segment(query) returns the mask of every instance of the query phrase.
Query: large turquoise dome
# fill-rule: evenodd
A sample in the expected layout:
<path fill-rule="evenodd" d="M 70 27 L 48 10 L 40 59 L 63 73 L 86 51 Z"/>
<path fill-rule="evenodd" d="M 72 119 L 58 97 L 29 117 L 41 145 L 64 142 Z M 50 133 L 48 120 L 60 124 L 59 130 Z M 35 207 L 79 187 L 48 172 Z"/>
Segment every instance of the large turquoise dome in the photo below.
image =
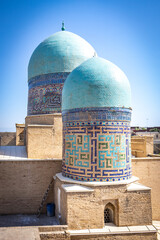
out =
<path fill-rule="evenodd" d="M 61 31 L 54 34 L 45 40 L 36 48 L 31 57 L 29 62 L 28 71 L 28 115 L 46 114 L 61 113 L 61 107 L 62 89 L 65 81 L 68 76 L 73 70 L 75 68 L 88 59 L 96 56 L 96 53 L 92 46 L 86 41 L 84 39 L 73 33 L 65 31 Z"/>
<path fill-rule="evenodd" d="M 131 162 L 130 136 L 131 104 L 131 93 L 129 81 L 124 73 L 114 64 L 102 58 L 95 57 L 87 60 L 75 69 L 72 72 L 66 79 L 62 92 L 62 110 L 63 132 L 63 150 L 62 175 L 69 178 L 80 181 L 95 182 L 119 182 L 127 180 L 132 177 Z"/>
<path fill-rule="evenodd" d="M 84 62 L 79 66 L 75 69 L 72 72 L 67 78 L 64 85 L 62 93 L 62 111 L 72 109 L 78 108 L 95 107 L 118 107 L 131 108 L 131 94 L 130 85 L 128 80 L 126 76 L 121 69 L 111 62 L 99 57 L 94 57 Z"/>
<path fill-rule="evenodd" d="M 32 78 L 36 76 L 44 74 L 66 72 L 70 72 L 79 65 L 86 60 L 96 55 L 95 51 L 91 45 L 89 43 L 79 36 L 73 33 L 66 31 L 61 31 L 54 34 L 45 40 L 41 43 L 39 45 L 35 50 L 32 55 L 29 62 L 28 71 L 28 79 Z"/>

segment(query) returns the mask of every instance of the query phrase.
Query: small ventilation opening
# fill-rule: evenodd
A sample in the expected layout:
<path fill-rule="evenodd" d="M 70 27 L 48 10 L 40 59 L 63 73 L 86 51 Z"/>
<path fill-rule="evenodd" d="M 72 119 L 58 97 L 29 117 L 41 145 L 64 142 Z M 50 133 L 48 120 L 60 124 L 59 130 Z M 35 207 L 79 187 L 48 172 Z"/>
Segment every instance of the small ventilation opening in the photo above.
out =
<path fill-rule="evenodd" d="M 111 209 L 107 208 L 104 210 L 104 223 L 113 223 L 113 211 Z"/>
<path fill-rule="evenodd" d="M 113 205 L 110 203 L 106 205 L 104 209 L 104 222 L 105 224 L 110 223 L 114 223 L 115 208 L 114 205 Z"/>

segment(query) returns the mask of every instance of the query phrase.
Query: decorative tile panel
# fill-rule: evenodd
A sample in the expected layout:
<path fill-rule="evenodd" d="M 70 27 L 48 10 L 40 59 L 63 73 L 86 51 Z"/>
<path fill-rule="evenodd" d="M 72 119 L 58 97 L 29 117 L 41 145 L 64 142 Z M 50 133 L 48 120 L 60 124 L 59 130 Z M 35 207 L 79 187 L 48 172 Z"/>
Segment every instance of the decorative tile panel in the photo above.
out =
<path fill-rule="evenodd" d="M 103 112 L 98 109 L 87 109 L 87 111 L 78 111 L 77 109 L 70 111 L 66 111 L 62 113 L 63 121 L 63 167 L 62 174 L 73 179 L 83 181 L 116 181 L 125 180 L 131 178 L 131 161 L 130 138 L 130 124 L 131 110 L 127 109 L 109 108 L 103 109 Z M 117 120 L 109 120 L 113 118 Z M 118 120 L 121 116 L 121 120 Z"/>
<path fill-rule="evenodd" d="M 28 95 L 28 115 L 45 114 L 56 113 L 61 112 L 61 108 L 62 90 L 64 83 L 65 80 L 69 74 L 70 73 L 53 73 L 49 74 L 41 75 L 31 78 L 28 83 L 29 90 Z"/>

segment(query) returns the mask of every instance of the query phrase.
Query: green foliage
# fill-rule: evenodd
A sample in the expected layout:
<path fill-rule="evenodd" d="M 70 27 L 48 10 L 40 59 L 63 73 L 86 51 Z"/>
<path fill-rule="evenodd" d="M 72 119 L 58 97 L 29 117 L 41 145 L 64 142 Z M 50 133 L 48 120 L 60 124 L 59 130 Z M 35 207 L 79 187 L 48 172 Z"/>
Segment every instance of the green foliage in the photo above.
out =
<path fill-rule="evenodd" d="M 153 132 L 158 132 L 160 131 L 156 128 L 152 128 L 154 129 L 151 129 L 148 131 Z"/>

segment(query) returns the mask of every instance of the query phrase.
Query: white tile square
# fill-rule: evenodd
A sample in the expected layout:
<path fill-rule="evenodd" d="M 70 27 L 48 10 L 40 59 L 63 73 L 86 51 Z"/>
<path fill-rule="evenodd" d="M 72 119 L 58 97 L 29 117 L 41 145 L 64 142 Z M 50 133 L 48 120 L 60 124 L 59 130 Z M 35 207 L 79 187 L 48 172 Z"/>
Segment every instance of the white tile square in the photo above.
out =
<path fill-rule="evenodd" d="M 157 229 L 152 225 L 147 225 L 147 227 L 150 231 L 155 230 Z"/>
<path fill-rule="evenodd" d="M 134 232 L 139 231 L 149 231 L 147 227 L 145 226 L 128 226 L 129 230 L 132 231 L 136 231 Z"/>

